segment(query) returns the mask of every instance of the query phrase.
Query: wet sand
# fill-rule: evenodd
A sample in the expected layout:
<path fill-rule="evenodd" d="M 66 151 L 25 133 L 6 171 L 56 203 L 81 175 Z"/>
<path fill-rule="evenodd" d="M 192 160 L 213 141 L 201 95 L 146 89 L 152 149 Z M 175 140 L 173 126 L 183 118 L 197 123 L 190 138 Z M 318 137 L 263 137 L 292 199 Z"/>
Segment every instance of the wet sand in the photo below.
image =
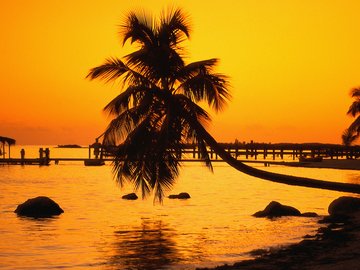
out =
<path fill-rule="evenodd" d="M 233 270 L 237 269 L 248 270 L 256 270 L 291 269 L 298 270 L 302 269 L 313 270 L 331 270 L 360 269 L 360 213 L 357 216 L 345 223 L 330 223 L 319 229 L 316 235 L 312 236 L 306 236 L 300 243 L 291 245 L 284 248 L 264 253 L 255 259 L 240 262 L 233 265 L 226 265 L 217 267 L 211 269 L 224 270 Z M 211 268 L 202 268 L 206 270 Z"/>

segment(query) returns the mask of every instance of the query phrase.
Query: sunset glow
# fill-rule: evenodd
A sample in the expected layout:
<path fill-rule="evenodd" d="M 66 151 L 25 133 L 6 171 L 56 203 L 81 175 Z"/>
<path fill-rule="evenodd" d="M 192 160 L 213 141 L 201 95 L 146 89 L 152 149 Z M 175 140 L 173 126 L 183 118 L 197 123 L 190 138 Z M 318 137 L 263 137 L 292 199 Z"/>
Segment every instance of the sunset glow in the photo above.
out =
<path fill-rule="evenodd" d="M 19 144 L 61 144 L 68 143 L 89 144 L 103 132 L 109 120 L 102 112 L 102 108 L 121 90 L 118 84 L 105 85 L 101 82 L 91 82 L 85 78 L 90 68 L 102 64 L 105 58 L 113 56 L 122 57 L 132 48 L 127 45 L 122 49 L 118 32 L 118 26 L 128 11 L 143 8 L 157 15 L 164 8 L 173 6 L 183 8 L 189 15 L 193 27 L 190 41 L 186 43 L 188 60 L 193 61 L 217 57 L 221 60 L 218 71 L 229 76 L 231 80 L 233 98 L 224 112 L 214 116 L 210 131 L 218 141 L 229 142 L 233 140 L 267 142 L 310 142 L 341 143 L 341 134 L 352 120 L 345 114 L 352 101 L 348 94 L 351 88 L 360 86 L 359 52 L 360 32 L 358 15 L 360 1 L 299 1 L 242 0 L 238 1 L 205 1 L 117 1 L 113 0 L 97 1 L 74 1 L 16 0 L 3 3 L 0 13 L 2 42 L 0 44 L 2 64 L 0 68 L 1 101 L 0 112 L 0 135 L 15 138 Z"/>

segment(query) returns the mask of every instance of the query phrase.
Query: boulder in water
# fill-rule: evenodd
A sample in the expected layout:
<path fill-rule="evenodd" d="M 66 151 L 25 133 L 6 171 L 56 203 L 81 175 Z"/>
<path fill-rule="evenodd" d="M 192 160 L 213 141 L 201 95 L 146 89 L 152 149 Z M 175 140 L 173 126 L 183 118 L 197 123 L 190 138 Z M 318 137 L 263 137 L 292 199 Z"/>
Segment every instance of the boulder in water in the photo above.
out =
<path fill-rule="evenodd" d="M 266 217 L 271 218 L 275 217 L 288 216 L 299 216 L 301 215 L 300 211 L 295 208 L 290 206 L 282 205 L 281 203 L 274 201 L 273 201 L 269 203 L 269 204 L 263 211 L 259 211 L 254 214 L 253 215 L 253 216 L 258 217 Z"/>
<path fill-rule="evenodd" d="M 137 200 L 138 198 L 138 197 L 135 193 L 132 193 L 122 196 L 122 199 L 129 200 Z"/>
<path fill-rule="evenodd" d="M 360 210 L 360 198 L 358 198 L 347 196 L 342 196 L 332 202 L 331 203 L 328 208 L 328 211 L 331 217 L 350 217 L 356 215 L 354 214 L 359 214 Z"/>
<path fill-rule="evenodd" d="M 40 196 L 35 198 L 29 199 L 25 202 L 17 206 L 16 210 L 14 212 L 21 216 L 35 217 L 36 218 L 51 217 L 55 215 L 59 215 L 64 212 L 56 202 L 49 198 L 45 196 Z"/>
<path fill-rule="evenodd" d="M 168 198 L 171 199 L 187 199 L 191 198 L 189 194 L 190 193 L 182 192 L 181 193 L 174 195 L 169 195 Z"/>

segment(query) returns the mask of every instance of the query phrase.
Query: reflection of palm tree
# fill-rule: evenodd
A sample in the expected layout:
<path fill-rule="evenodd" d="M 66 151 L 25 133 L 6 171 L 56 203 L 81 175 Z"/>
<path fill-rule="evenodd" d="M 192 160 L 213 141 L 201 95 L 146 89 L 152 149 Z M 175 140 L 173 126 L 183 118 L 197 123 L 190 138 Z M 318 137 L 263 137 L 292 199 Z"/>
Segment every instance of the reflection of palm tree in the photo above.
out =
<path fill-rule="evenodd" d="M 115 255 L 110 258 L 109 264 L 112 266 L 119 266 L 119 268 L 134 269 L 144 269 L 153 270 L 168 268 L 170 265 L 178 263 L 181 259 L 181 254 L 178 253 L 174 239 L 175 236 L 174 231 L 160 221 L 155 221 L 143 220 L 141 228 L 136 228 L 132 230 L 120 231 L 115 232 L 116 240 L 116 251 L 118 251 Z"/>
<path fill-rule="evenodd" d="M 347 114 L 352 116 L 353 117 L 357 117 L 349 127 L 349 128 L 345 130 L 342 136 L 343 142 L 346 145 L 351 145 L 360 135 L 360 88 L 353 88 L 350 93 L 351 96 L 355 99 L 349 108 Z"/>
<path fill-rule="evenodd" d="M 122 26 L 123 44 L 129 40 L 139 46 L 137 50 L 124 57 L 124 61 L 116 58 L 109 59 L 102 65 L 92 69 L 87 76 L 91 79 L 99 78 L 108 81 L 112 81 L 121 78 L 125 89 L 103 109 L 114 117 L 104 134 L 104 145 L 113 145 L 123 142 L 116 155 L 114 165 L 114 171 L 120 184 L 127 180 L 131 181 L 137 189 L 141 189 L 144 197 L 153 189 L 155 192 L 155 199 L 162 200 L 165 188 L 170 188 L 179 172 L 179 159 L 183 143 L 196 143 L 207 168 L 213 169 L 206 147 L 210 147 L 225 161 L 237 169 L 250 175 L 282 183 L 312 187 L 360 192 L 359 186 L 340 184 L 322 181 L 276 174 L 259 170 L 248 166 L 235 159 L 220 146 L 203 126 L 211 120 L 208 113 L 195 103 L 204 101 L 217 112 L 224 108 L 229 97 L 227 77 L 213 71 L 218 61 L 213 59 L 185 64 L 183 58 L 183 49 L 181 45 L 189 36 L 189 26 L 187 18 L 181 10 L 176 9 L 162 15 L 158 24 L 152 17 L 130 13 L 127 18 L 126 24 Z"/>

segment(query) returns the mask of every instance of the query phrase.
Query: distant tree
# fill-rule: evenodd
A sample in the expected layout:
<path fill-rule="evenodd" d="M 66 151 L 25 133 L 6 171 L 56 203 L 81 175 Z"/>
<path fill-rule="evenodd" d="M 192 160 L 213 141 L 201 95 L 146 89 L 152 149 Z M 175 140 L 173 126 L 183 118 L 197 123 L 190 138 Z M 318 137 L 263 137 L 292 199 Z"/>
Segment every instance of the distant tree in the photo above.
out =
<path fill-rule="evenodd" d="M 358 138 L 359 134 L 357 133 L 355 134 L 351 132 L 350 131 L 349 129 L 345 129 L 342 135 L 342 141 L 345 146 L 349 146 Z"/>
<path fill-rule="evenodd" d="M 353 122 L 344 132 L 342 136 L 343 144 L 346 145 L 351 145 L 355 140 L 359 138 L 360 134 L 360 88 L 353 88 L 350 92 L 351 97 L 355 99 L 349 108 L 347 114 L 351 116 L 356 118 Z"/>
<path fill-rule="evenodd" d="M 108 58 L 103 65 L 91 69 L 87 77 L 91 79 L 101 79 L 107 82 L 114 81 L 118 79 L 122 82 L 122 88 L 119 95 L 112 100 L 104 109 L 113 119 L 105 131 L 103 141 L 103 145 L 118 145 L 113 168 L 118 182 L 123 185 L 126 180 L 133 184 L 136 190 L 141 189 L 143 197 L 154 191 L 154 199 L 162 201 L 166 190 L 171 188 L 179 172 L 182 144 L 187 143 L 195 143 L 199 150 L 203 161 L 211 171 L 213 167 L 206 147 L 211 147 L 217 155 L 233 167 L 247 174 L 277 182 L 293 185 L 299 185 L 311 187 L 360 192 L 359 186 L 355 185 L 336 183 L 271 173 L 248 166 L 232 157 L 205 129 L 206 124 L 210 122 L 210 115 L 196 103 L 205 102 L 211 108 L 218 112 L 224 108 L 230 97 L 228 78 L 224 75 L 213 71 L 219 60 L 211 59 L 185 64 L 183 42 L 190 37 L 190 29 L 188 18 L 180 8 L 163 12 L 158 20 L 144 13 L 138 13 L 130 12 L 121 28 L 122 41 L 123 45 L 128 41 L 137 46 L 136 50 L 122 58 Z"/>

